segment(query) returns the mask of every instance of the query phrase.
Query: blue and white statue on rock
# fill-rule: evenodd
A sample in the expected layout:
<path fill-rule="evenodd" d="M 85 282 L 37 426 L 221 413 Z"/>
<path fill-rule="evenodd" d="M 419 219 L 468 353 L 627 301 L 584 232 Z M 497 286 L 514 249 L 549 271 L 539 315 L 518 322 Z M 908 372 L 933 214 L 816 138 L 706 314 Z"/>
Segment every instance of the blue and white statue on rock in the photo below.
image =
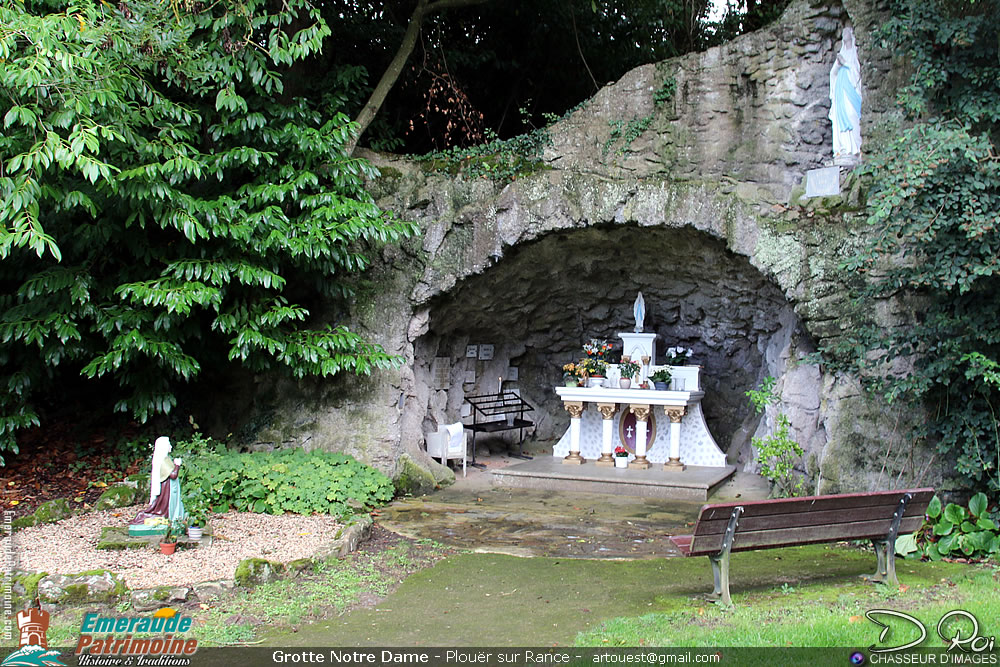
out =
<path fill-rule="evenodd" d="M 643 296 L 640 290 L 634 303 L 633 310 L 635 321 L 635 326 L 634 331 L 637 333 L 643 333 L 643 324 L 645 313 L 645 306 Z"/>
<path fill-rule="evenodd" d="M 862 96 L 861 92 L 860 67 L 853 30 L 850 26 L 844 27 L 841 48 L 830 71 L 830 90 L 831 108 L 829 114 L 833 129 L 833 146 L 834 164 L 855 164 L 860 160 L 862 143 L 860 125 Z"/>

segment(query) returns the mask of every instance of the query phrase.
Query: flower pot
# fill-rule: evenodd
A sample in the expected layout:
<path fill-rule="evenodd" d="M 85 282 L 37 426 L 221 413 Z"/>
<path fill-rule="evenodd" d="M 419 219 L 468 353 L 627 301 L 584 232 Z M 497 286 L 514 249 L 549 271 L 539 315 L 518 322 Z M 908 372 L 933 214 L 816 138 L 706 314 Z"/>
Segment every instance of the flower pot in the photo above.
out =
<path fill-rule="evenodd" d="M 654 381 L 653 383 L 656 390 L 667 390 L 669 385 L 665 382 Z"/>
<path fill-rule="evenodd" d="M 615 468 L 628 468 L 628 456 L 614 456 L 615 464 Z"/>
<path fill-rule="evenodd" d="M 189 526 L 187 532 L 189 538 L 195 540 L 200 540 L 203 535 L 203 529 L 199 526 Z"/>
<path fill-rule="evenodd" d="M 631 378 L 619 378 L 619 387 L 622 389 L 629 389 L 631 385 Z"/>
<path fill-rule="evenodd" d="M 568 387 L 577 387 L 578 385 L 578 380 L 574 379 L 569 379 L 565 380 L 565 386 Z"/>
<path fill-rule="evenodd" d="M 162 554 L 167 555 L 171 555 L 175 553 L 176 547 L 176 542 L 161 542 L 159 545 Z"/>
<path fill-rule="evenodd" d="M 598 388 L 603 386 L 605 377 L 601 376 L 591 376 L 587 382 L 587 387 L 592 388 Z"/>

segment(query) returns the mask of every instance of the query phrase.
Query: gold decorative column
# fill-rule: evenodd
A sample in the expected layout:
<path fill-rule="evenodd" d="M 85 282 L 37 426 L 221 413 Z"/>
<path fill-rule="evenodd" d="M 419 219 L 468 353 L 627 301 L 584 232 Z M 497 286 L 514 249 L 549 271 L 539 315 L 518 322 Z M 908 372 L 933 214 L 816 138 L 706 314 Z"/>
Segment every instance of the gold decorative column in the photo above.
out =
<path fill-rule="evenodd" d="M 686 467 L 680 462 L 679 451 L 681 424 L 683 418 L 686 414 L 686 406 L 682 407 L 665 406 L 664 411 L 670 422 L 670 453 L 668 461 L 664 465 L 664 469 L 672 471 L 683 471 Z"/>
<path fill-rule="evenodd" d="M 650 412 L 650 406 L 632 404 L 629 409 L 635 415 L 636 420 L 635 458 L 629 465 L 642 469 L 647 469 L 651 465 L 646 456 L 647 448 L 647 423 Z"/>
<path fill-rule="evenodd" d="M 565 401 L 564 406 L 571 418 L 570 427 L 570 435 L 569 452 L 562 462 L 565 464 L 581 464 L 585 463 L 585 459 L 580 455 L 581 425 L 581 419 L 585 404 L 581 401 Z"/>
<path fill-rule="evenodd" d="M 603 419 L 602 423 L 603 431 L 601 456 L 595 463 L 595 465 L 602 466 L 614 466 L 613 449 L 613 418 L 617 410 L 617 404 L 613 403 L 597 403 L 597 409 L 601 414 Z"/>

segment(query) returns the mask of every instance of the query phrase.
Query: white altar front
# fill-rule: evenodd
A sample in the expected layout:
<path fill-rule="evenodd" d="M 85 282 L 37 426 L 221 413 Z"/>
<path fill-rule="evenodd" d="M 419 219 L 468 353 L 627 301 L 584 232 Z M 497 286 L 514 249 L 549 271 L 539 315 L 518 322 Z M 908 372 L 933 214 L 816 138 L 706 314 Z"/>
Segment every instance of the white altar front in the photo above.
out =
<path fill-rule="evenodd" d="M 625 446 L 629 453 L 630 466 L 648 467 L 655 462 L 668 470 L 683 470 L 684 466 L 726 467 L 725 457 L 709 431 L 701 407 L 703 395 L 700 382 L 700 366 L 667 366 L 673 378 L 671 390 L 617 389 L 617 368 L 612 364 L 608 374 L 613 387 L 555 387 L 571 418 L 569 428 L 554 447 L 552 456 L 562 458 L 564 463 L 577 465 L 593 460 L 598 465 L 614 465 L 612 455 L 617 445 Z M 657 367 L 650 366 L 648 372 L 652 373 Z"/>

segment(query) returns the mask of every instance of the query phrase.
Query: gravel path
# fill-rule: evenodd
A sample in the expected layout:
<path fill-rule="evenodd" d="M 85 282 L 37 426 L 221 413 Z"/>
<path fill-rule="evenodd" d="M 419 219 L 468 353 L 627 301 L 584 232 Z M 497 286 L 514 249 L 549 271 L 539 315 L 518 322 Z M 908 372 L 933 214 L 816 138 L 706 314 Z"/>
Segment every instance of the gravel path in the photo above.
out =
<path fill-rule="evenodd" d="M 150 588 L 165 585 L 185 585 L 212 580 L 232 578 L 239 561 L 258 556 L 272 561 L 285 562 L 313 556 L 323 545 L 332 542 L 341 524 L 337 518 L 329 516 L 271 515 L 232 512 L 213 516 L 210 521 L 216 538 L 211 546 L 181 550 L 170 556 L 162 555 L 156 546 L 137 550 L 107 551 L 95 549 L 103 527 L 127 524 L 142 507 L 138 506 L 79 515 L 51 524 L 23 529 L 12 535 L 17 567 L 31 571 L 66 574 L 96 569 L 106 569 L 123 575 L 127 586 L 132 589 Z M 7 537 L 0 538 L 0 553 L 7 553 Z"/>

